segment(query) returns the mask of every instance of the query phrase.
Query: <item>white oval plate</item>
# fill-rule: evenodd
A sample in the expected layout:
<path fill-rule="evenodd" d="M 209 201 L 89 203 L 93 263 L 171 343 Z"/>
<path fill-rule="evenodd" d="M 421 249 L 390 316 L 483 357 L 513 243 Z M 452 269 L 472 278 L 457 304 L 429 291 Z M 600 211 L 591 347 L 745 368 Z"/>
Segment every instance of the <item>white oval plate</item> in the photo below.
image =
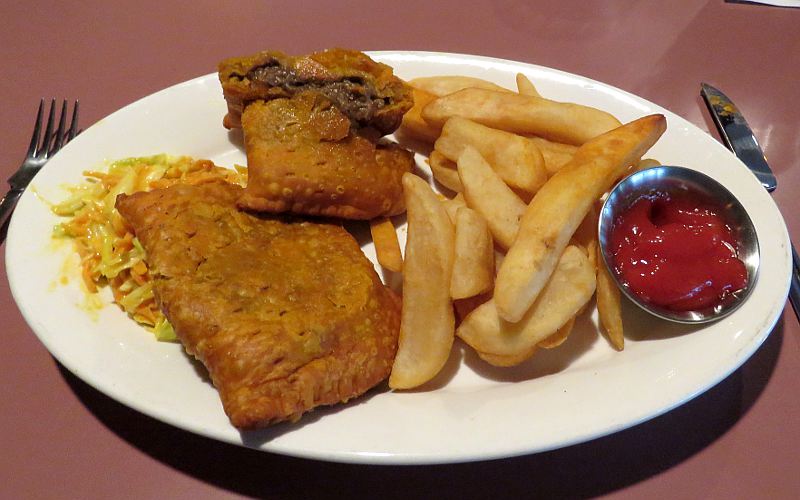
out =
<path fill-rule="evenodd" d="M 545 97 L 595 106 L 615 114 L 623 123 L 650 113 L 664 113 L 669 129 L 647 156 L 697 169 L 717 179 L 741 201 L 754 221 L 761 244 L 761 271 L 756 287 L 745 304 L 728 318 L 707 326 L 690 328 L 660 322 L 629 306 L 624 310 L 628 336 L 624 353 L 615 352 L 597 332 L 595 314 L 584 315 L 567 343 L 557 350 L 542 352 L 520 367 L 499 370 L 482 363 L 457 341 L 448 365 L 429 390 L 401 393 L 378 389 L 350 404 L 316 410 L 298 423 L 242 434 L 229 425 L 215 390 L 177 344 L 158 343 L 103 296 L 106 306 L 94 315 L 86 311 L 86 296 L 79 285 L 70 243 L 54 244 L 50 234 L 57 220 L 43 200 L 57 201 L 65 197 L 64 184 L 81 182 L 84 169 L 102 167 L 105 160 L 160 153 L 209 158 L 225 166 L 246 162 L 243 153 L 221 125 L 226 108 L 215 73 L 161 91 L 127 106 L 88 128 L 45 166 L 21 199 L 11 224 L 6 248 L 7 270 L 13 295 L 29 325 L 53 355 L 74 374 L 111 397 L 154 418 L 208 437 L 277 453 L 326 460 L 363 463 L 437 463 L 478 460 L 532 453 L 566 446 L 618 431 L 670 410 L 713 386 L 742 364 L 767 337 L 784 306 L 790 275 L 787 229 L 775 204 L 743 164 L 711 137 L 682 118 L 636 96 L 592 80 L 543 67 L 483 57 L 451 54 L 397 51 L 372 53 L 375 58 L 392 65 L 403 78 L 446 74 L 479 76 L 513 89 L 516 71 L 527 74 Z M 363 250 L 374 262 L 374 250 L 368 243 Z M 59 278 L 70 275 L 66 284 Z"/>

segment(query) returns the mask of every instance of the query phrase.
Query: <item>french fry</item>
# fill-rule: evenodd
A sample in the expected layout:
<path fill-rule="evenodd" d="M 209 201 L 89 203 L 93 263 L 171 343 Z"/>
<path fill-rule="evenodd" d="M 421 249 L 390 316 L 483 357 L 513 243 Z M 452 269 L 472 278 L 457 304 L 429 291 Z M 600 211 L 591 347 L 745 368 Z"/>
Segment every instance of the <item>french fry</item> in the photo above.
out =
<path fill-rule="evenodd" d="M 518 92 L 519 94 L 532 96 L 541 97 L 541 95 L 538 91 L 535 86 L 530 80 L 527 76 L 522 73 L 516 73 L 516 81 Z"/>
<path fill-rule="evenodd" d="M 454 338 L 454 313 L 449 291 L 454 259 L 454 229 L 440 200 L 425 181 L 410 172 L 402 177 L 408 224 L 403 280 L 403 299 L 398 348 L 389 379 L 389 386 L 394 389 L 407 389 L 419 386 L 432 379 L 441 369 L 448 359 Z"/>
<path fill-rule="evenodd" d="M 478 295 L 491 289 L 493 284 L 494 276 L 494 248 L 492 238 L 486 221 L 475 211 L 467 207 L 461 207 L 456 211 L 454 258 L 453 270 L 450 285 L 450 294 L 453 299 L 462 299 Z"/>
<path fill-rule="evenodd" d="M 595 251 L 595 256 L 597 264 L 597 282 L 596 299 L 599 319 L 609 341 L 616 350 L 621 351 L 624 349 L 624 335 L 621 310 L 621 302 L 620 291 L 604 262 L 598 245 Z"/>
<path fill-rule="evenodd" d="M 610 114 L 592 107 L 544 99 L 526 74 L 516 74 L 517 93 L 480 78 L 448 76 L 419 78 L 408 82 L 414 87 L 415 105 L 403 121 L 402 132 L 434 144 L 428 162 L 436 182 L 457 194 L 451 200 L 433 193 L 424 181 L 408 174 L 404 179 L 409 225 L 405 264 L 396 245 L 404 274 L 404 302 L 399 349 L 389 382 L 393 389 L 414 388 L 434 378 L 448 358 L 453 336 L 455 308 L 461 321 L 454 333 L 472 347 L 480 358 L 495 366 L 514 366 L 530 358 L 537 350 L 557 348 L 569 337 L 578 316 L 596 293 L 599 319 L 608 340 L 617 351 L 624 347 L 619 290 L 598 255 L 596 202 L 620 177 L 660 163 L 642 156 L 664 132 L 667 123 L 662 115 L 653 115 L 622 125 Z M 386 242 L 379 242 L 385 221 L 374 221 L 376 252 L 387 260 Z M 418 251 L 418 273 L 409 275 L 409 256 Z M 438 242 L 439 253 L 432 251 L 442 232 L 449 235 L 449 243 Z M 449 282 L 440 279 L 446 274 L 449 247 Z M 418 226 L 419 242 L 415 244 L 413 226 Z M 418 198 L 415 218 L 413 204 L 412 197 Z M 449 222 L 449 230 L 436 231 Z M 413 333 L 428 330 L 427 337 Z M 444 297 L 443 282 L 450 296 Z"/>
<path fill-rule="evenodd" d="M 594 203 L 574 234 L 571 240 L 570 244 L 579 244 L 585 249 L 591 265 L 596 271 L 598 264 L 597 258 L 598 241 L 598 227 L 599 211 L 601 205 L 599 201 Z M 587 303 L 577 314 L 582 314 L 588 305 Z"/>
<path fill-rule="evenodd" d="M 485 361 L 494 366 L 505 367 L 515 366 L 527 360 L 534 355 L 538 348 L 537 346 L 534 346 L 529 349 L 518 354 L 512 355 L 500 355 L 487 353 L 477 352 L 478 356 Z"/>
<path fill-rule="evenodd" d="M 423 119 L 421 115 L 422 109 L 429 103 L 436 99 L 435 95 L 420 89 L 412 88 L 414 104 L 410 110 L 403 115 L 402 122 L 399 132 L 402 134 L 406 134 L 411 137 L 428 143 L 432 143 L 437 139 L 442 126 L 435 126 L 430 124 Z"/>
<path fill-rule="evenodd" d="M 590 246 L 597 240 L 598 222 L 599 214 L 595 204 L 592 204 L 588 212 L 574 232 L 570 244 L 575 244 L 584 249 L 594 265 L 594 258 L 589 250 Z"/>
<path fill-rule="evenodd" d="M 536 145 L 542 154 L 545 166 L 549 176 L 553 175 L 562 167 L 572 159 L 577 149 L 577 146 L 555 142 L 539 137 L 528 137 L 528 139 Z"/>
<path fill-rule="evenodd" d="M 443 200 L 442 203 L 449 218 L 452 224 L 455 225 L 456 219 L 456 214 L 458 209 L 462 207 L 467 207 L 466 202 L 464 198 L 463 193 L 458 193 L 455 197 L 448 199 Z"/>
<path fill-rule="evenodd" d="M 492 82 L 474 77 L 462 76 L 453 76 L 447 75 L 443 76 L 421 77 L 413 79 L 408 82 L 412 87 L 423 90 L 436 96 L 442 96 L 450 94 L 466 88 L 479 88 L 505 92 L 511 91 Z"/>
<path fill-rule="evenodd" d="M 446 188 L 458 193 L 464 190 L 458 175 L 456 163 L 448 158 L 438 151 L 434 150 L 430 154 L 428 161 L 430 168 L 435 179 Z"/>
<path fill-rule="evenodd" d="M 546 284 L 569 240 L 594 203 L 630 165 L 636 163 L 661 135 L 667 126 L 664 115 L 650 115 L 627 124 L 592 140 L 577 150 L 574 158 L 549 180 L 539 191 L 526 209 L 520 222 L 518 234 L 499 269 L 494 294 L 494 303 L 501 318 L 511 322 L 520 321 Z M 467 201 L 471 206 L 469 190 L 462 175 Z"/>
<path fill-rule="evenodd" d="M 646 158 L 648 159 L 643 159 L 636 165 L 635 169 L 636 171 L 643 170 L 657 166 L 663 165 L 660 161 L 650 158 Z"/>
<path fill-rule="evenodd" d="M 376 252 L 377 260 L 382 267 L 394 272 L 402 272 L 403 261 L 400 247 L 395 228 L 391 220 L 384 217 L 379 217 L 370 221 L 370 229 Z"/>
<path fill-rule="evenodd" d="M 535 302 L 518 322 L 512 323 L 503 320 L 499 315 L 493 299 L 477 307 L 463 320 L 456 332 L 458 336 L 478 352 L 499 356 L 521 358 L 539 343 L 552 335 L 563 325 L 569 321 L 584 304 L 590 300 L 595 290 L 595 272 L 583 251 L 574 246 L 569 246 L 563 252 L 551 277 Z"/>
<path fill-rule="evenodd" d="M 457 162 L 459 175 L 464 189 L 463 194 L 468 206 L 478 212 L 487 222 L 490 230 L 497 244 L 504 248 L 509 248 L 514 241 L 519 229 L 520 219 L 526 208 L 525 204 L 502 180 L 474 147 L 467 146 L 459 157 Z"/>
<path fill-rule="evenodd" d="M 442 127 L 446 121 L 454 116 L 461 116 L 493 128 L 526 135 L 535 135 L 559 142 L 580 145 L 595 137 L 620 126 L 620 122 L 610 114 L 595 108 L 572 103 L 564 103 L 533 96 L 475 88 L 467 88 L 451 94 L 437 98 L 425 106 L 421 112 L 424 120 L 434 126 Z"/>
<path fill-rule="evenodd" d="M 459 323 L 473 310 L 485 302 L 489 301 L 492 295 L 491 290 L 488 292 L 463 299 L 458 299 L 453 301 L 456 318 L 456 322 Z"/>
<path fill-rule="evenodd" d="M 600 246 L 596 237 L 589 241 L 586 248 L 589 259 L 593 267 L 597 268 L 599 264 L 597 258 L 597 251 Z"/>
<path fill-rule="evenodd" d="M 569 336 L 575 324 L 575 317 L 570 319 L 553 334 L 538 343 L 537 346 L 546 349 L 552 349 L 561 345 Z"/>
<path fill-rule="evenodd" d="M 444 124 L 440 136 L 434 144 L 434 149 L 455 162 L 467 146 L 473 146 L 497 173 L 510 188 L 521 194 L 523 198 L 529 200 L 548 178 L 547 172 L 542 154 L 534 143 L 519 135 L 491 128 L 461 117 L 452 117 Z"/>

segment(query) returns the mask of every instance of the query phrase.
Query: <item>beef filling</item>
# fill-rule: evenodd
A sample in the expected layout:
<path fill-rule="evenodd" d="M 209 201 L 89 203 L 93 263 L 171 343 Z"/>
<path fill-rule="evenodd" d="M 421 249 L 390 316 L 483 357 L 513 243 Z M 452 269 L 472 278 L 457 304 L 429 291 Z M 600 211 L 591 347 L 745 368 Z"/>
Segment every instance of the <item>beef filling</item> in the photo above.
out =
<path fill-rule="evenodd" d="M 327 98 L 353 121 L 362 124 L 368 123 L 379 109 L 385 105 L 384 99 L 378 96 L 373 86 L 357 77 L 351 77 L 336 81 L 304 79 L 290 69 L 275 65 L 267 65 L 255 68 L 248 73 L 248 77 L 251 81 L 259 82 L 271 87 L 279 87 L 291 94 L 304 90 L 316 90 Z"/>

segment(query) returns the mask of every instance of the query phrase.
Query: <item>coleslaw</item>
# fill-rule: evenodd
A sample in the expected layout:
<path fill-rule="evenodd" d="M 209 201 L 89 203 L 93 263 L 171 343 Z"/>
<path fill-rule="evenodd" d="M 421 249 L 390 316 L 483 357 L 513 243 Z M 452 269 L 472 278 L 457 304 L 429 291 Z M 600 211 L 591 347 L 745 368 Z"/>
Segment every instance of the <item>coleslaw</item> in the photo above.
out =
<path fill-rule="evenodd" d="M 197 160 L 184 156 L 178 157 L 162 154 L 153 156 L 127 158 L 111 162 L 106 171 L 93 170 L 84 172 L 85 180 L 79 184 L 67 186 L 70 197 L 50 208 L 56 215 L 69 218 L 54 228 L 53 237 L 58 238 L 71 238 L 80 257 L 82 281 L 88 293 L 94 294 L 106 286 L 110 287 L 114 302 L 138 323 L 151 330 L 159 341 L 175 341 L 176 337 L 172 327 L 158 308 L 153 293 L 153 284 L 146 262 L 145 252 L 130 228 L 114 206 L 118 195 L 167 187 L 176 183 L 197 184 L 220 179 L 244 186 L 247 177 L 246 168 L 238 166 L 234 169 L 220 167 L 207 160 Z"/>

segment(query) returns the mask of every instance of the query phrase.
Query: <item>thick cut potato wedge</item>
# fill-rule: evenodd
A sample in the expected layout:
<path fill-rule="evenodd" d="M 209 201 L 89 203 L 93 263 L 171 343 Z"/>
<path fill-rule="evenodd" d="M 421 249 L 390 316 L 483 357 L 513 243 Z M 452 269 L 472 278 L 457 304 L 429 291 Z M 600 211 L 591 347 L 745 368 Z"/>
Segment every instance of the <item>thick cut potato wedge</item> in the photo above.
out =
<path fill-rule="evenodd" d="M 552 349 L 557 347 L 564 343 L 569 336 L 575 324 L 575 317 L 573 317 L 563 325 L 553 334 L 538 343 L 537 346 L 546 349 Z"/>
<path fill-rule="evenodd" d="M 478 212 L 487 222 L 490 230 L 497 244 L 504 248 L 509 248 L 513 242 L 519 229 L 520 219 L 526 208 L 525 204 L 503 181 L 500 177 L 483 158 L 478 151 L 471 146 L 467 146 L 459 157 L 457 162 L 459 175 L 464 189 L 463 194 L 468 206 Z"/>
<path fill-rule="evenodd" d="M 593 265 L 595 261 L 594 257 L 589 250 L 591 246 L 594 252 L 593 244 L 596 246 L 597 239 L 599 212 L 597 208 L 597 204 L 592 204 L 587 213 L 574 232 L 570 244 L 575 244 L 584 249 Z"/>
<path fill-rule="evenodd" d="M 427 160 L 434 178 L 442 185 L 448 189 L 458 193 L 464 190 L 458 175 L 456 163 L 448 158 L 438 151 L 433 150 Z"/>
<path fill-rule="evenodd" d="M 458 193 L 455 197 L 448 199 L 442 200 L 442 203 L 449 218 L 452 224 L 455 225 L 456 219 L 456 214 L 458 209 L 462 207 L 467 207 L 466 202 L 464 198 L 463 193 Z"/>
<path fill-rule="evenodd" d="M 525 361 L 526 361 L 534 355 L 538 349 L 537 345 L 516 355 L 501 355 L 478 352 L 476 351 L 479 357 L 491 365 L 501 367 L 508 367 L 515 366 Z"/>
<path fill-rule="evenodd" d="M 461 322 L 474 309 L 485 302 L 491 300 L 491 291 L 486 293 L 468 298 L 455 300 L 453 301 L 457 324 Z"/>
<path fill-rule="evenodd" d="M 402 272 L 403 261 L 400 247 L 395 228 L 391 220 L 384 217 L 380 217 L 370 221 L 370 228 L 378 262 L 383 267 L 394 272 Z"/>
<path fill-rule="evenodd" d="M 398 349 L 389 380 L 389 386 L 394 389 L 407 389 L 419 386 L 432 379 L 437 374 L 448 359 L 454 338 L 454 314 L 450 291 L 454 254 L 454 229 L 440 200 L 425 181 L 413 174 L 407 173 L 402 177 L 407 214 L 408 228 L 403 277 L 403 299 Z"/>
<path fill-rule="evenodd" d="M 422 111 L 422 117 L 433 126 L 443 126 L 447 120 L 455 116 L 461 116 L 494 128 L 520 134 L 541 136 L 555 141 L 569 144 L 580 145 L 595 137 L 619 126 L 620 122 L 609 113 L 590 107 L 572 103 L 564 103 L 533 96 L 484 89 L 468 88 L 436 99 L 425 106 Z"/>
<path fill-rule="evenodd" d="M 436 99 L 435 95 L 417 88 L 412 88 L 414 104 L 410 110 L 403 115 L 401 126 L 399 132 L 415 139 L 429 143 L 433 143 L 438 137 L 442 126 L 435 126 L 430 124 L 423 119 L 421 115 L 422 109 L 429 103 Z"/>
<path fill-rule="evenodd" d="M 491 128 L 461 117 L 453 117 L 445 123 L 440 136 L 434 144 L 435 150 L 455 162 L 467 146 L 473 146 L 496 172 L 505 183 L 528 201 L 549 177 L 547 172 L 542 154 L 534 143 L 519 135 Z"/>
<path fill-rule="evenodd" d="M 493 299 L 477 307 L 464 319 L 455 333 L 478 352 L 509 358 L 521 358 L 520 362 L 524 360 L 525 353 L 532 353 L 537 344 L 551 336 L 571 319 L 584 304 L 590 300 L 595 290 L 595 271 L 583 251 L 574 246 L 568 246 L 558 261 L 558 265 L 537 300 L 517 323 L 511 323 L 503 320 L 498 313 Z"/>
<path fill-rule="evenodd" d="M 492 288 L 495 274 L 493 241 L 486 220 L 475 211 L 467 207 L 461 207 L 456 211 L 455 232 L 455 252 L 453 270 L 450 286 L 450 294 L 453 299 L 462 299 L 478 295 Z"/>
<path fill-rule="evenodd" d="M 604 262 L 598 245 L 595 249 L 595 253 L 597 265 L 597 282 L 596 299 L 599 319 L 609 341 L 616 350 L 621 351 L 624 349 L 624 336 L 621 309 L 621 300 L 620 291 Z"/>
<path fill-rule="evenodd" d="M 489 81 L 474 77 L 450 75 L 444 75 L 442 76 L 421 77 L 413 79 L 408 82 L 412 87 L 423 90 L 436 96 L 442 96 L 450 94 L 466 88 L 479 88 L 505 92 L 510 92 L 510 90 Z"/>
<path fill-rule="evenodd" d="M 643 170 L 654 167 L 662 165 L 661 161 L 651 158 L 647 158 L 641 160 L 635 168 L 635 171 Z"/>
<path fill-rule="evenodd" d="M 516 78 L 517 89 L 519 94 L 532 96 L 541 97 L 541 95 L 538 91 L 535 86 L 530 80 L 527 76 L 521 73 L 517 73 Z"/>
<path fill-rule="evenodd" d="M 590 261 L 596 269 L 599 265 L 597 257 L 597 252 L 599 248 L 599 243 L 597 239 L 592 239 L 589 243 L 587 247 L 587 251 Z"/>
<path fill-rule="evenodd" d="M 666 130 L 666 118 L 662 115 L 649 115 L 600 136 L 578 149 L 574 158 L 549 180 L 539 191 L 527 207 L 520 222 L 519 231 L 503 262 L 500 266 L 495 286 L 494 303 L 499 314 L 506 321 L 515 322 L 520 320 L 531 306 L 548 280 L 571 237 L 594 203 L 630 165 L 635 164 Z"/>
<path fill-rule="evenodd" d="M 572 159 L 577 149 L 577 146 L 555 142 L 539 137 L 528 137 L 528 139 L 536 145 L 542 154 L 546 169 L 548 172 L 548 176 L 554 175 L 557 171 Z"/>

